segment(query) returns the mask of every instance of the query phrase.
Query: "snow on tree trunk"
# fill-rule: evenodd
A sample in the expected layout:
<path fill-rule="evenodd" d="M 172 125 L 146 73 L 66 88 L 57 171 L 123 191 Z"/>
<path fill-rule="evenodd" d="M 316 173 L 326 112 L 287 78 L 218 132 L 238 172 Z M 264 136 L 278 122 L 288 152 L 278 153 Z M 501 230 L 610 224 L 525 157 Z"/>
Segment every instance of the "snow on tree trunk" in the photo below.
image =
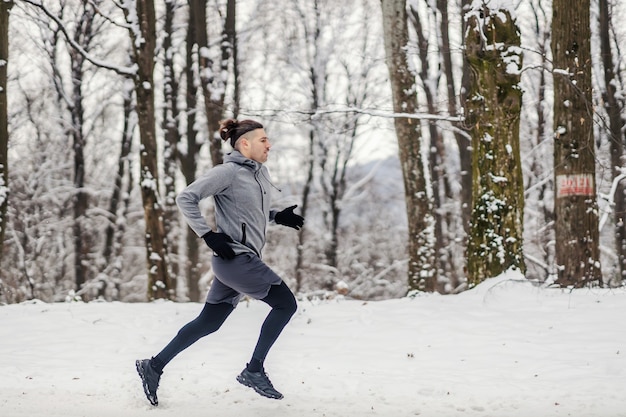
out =
<path fill-rule="evenodd" d="M 519 85 L 521 65 L 520 33 L 515 21 L 507 9 L 494 10 L 479 4 L 467 14 L 466 55 L 470 68 L 470 88 L 467 100 L 467 121 L 472 138 L 472 209 L 467 251 L 468 281 L 471 287 L 487 278 L 496 276 L 512 267 L 525 272 L 523 253 L 523 180 L 520 161 L 519 128 L 522 93 Z"/>
<path fill-rule="evenodd" d="M 167 245 L 163 219 L 163 208 L 159 201 L 159 188 L 157 158 L 156 128 L 154 98 L 154 87 L 153 76 L 156 40 L 155 19 L 155 12 L 153 0 L 136 0 L 136 9 L 126 9 L 127 18 L 137 66 L 137 73 L 135 77 L 135 89 L 137 100 L 138 123 L 140 132 L 140 182 L 144 212 L 145 226 L 145 234 L 148 274 L 148 299 L 167 298 L 173 298 L 175 291 L 170 282 L 167 259 Z"/>
<path fill-rule="evenodd" d="M 595 174 L 595 156 L 593 132 L 593 113 L 591 73 L 592 69 L 590 49 L 590 0 L 578 0 L 574 6 L 569 0 L 553 0 L 552 40 L 554 89 L 554 144 L 555 216 L 557 283 L 563 286 L 579 287 L 601 280 L 599 249 L 599 237 Z"/>
<path fill-rule="evenodd" d="M 0 1 L 0 265 L 2 265 L 3 255 L 3 245 L 7 221 L 6 216 L 8 204 L 8 160 L 7 156 L 9 138 L 8 127 L 7 86 L 7 70 L 9 58 L 9 24 L 10 10 L 13 3 L 10 1 Z"/>
<path fill-rule="evenodd" d="M 399 148 L 400 160 L 402 166 L 407 212 L 409 235 L 408 248 L 409 252 L 408 279 L 409 291 L 419 290 L 434 291 L 437 278 L 434 245 L 434 236 L 431 194 L 427 189 L 426 173 L 427 169 L 422 153 L 422 139 L 420 133 L 420 123 L 405 117 L 396 117 L 394 121 Z M 417 112 L 417 99 L 414 74 L 409 65 L 407 54 L 408 34 L 406 0 L 381 0 L 386 61 L 390 76 L 394 112 L 412 114 Z"/>

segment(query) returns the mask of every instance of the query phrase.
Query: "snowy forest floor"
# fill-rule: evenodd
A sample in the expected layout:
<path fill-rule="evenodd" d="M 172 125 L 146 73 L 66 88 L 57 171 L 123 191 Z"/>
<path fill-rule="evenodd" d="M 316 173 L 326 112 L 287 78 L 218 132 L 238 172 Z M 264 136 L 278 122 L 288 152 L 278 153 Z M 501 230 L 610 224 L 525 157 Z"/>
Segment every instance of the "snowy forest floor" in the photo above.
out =
<path fill-rule="evenodd" d="M 276 388 L 286 396 L 280 401 L 265 399 L 234 381 L 249 358 L 268 307 L 257 301 L 241 303 L 220 331 L 197 342 L 166 367 L 159 390 L 159 407 L 150 406 L 143 394 L 133 361 L 156 354 L 185 323 L 197 316 L 202 305 L 195 303 L 26 303 L 0 307 L 0 413 L 1 417 L 72 416 L 106 417 L 159 416 L 281 417 L 286 416 L 438 416 L 548 417 L 553 416 L 605 417 L 626 416 L 626 331 L 626 291 L 603 289 L 566 290 L 537 288 L 518 275 L 510 273 L 490 280 L 463 294 L 446 296 L 433 295 L 374 302 L 350 300 L 300 301 L 298 311 L 268 357 L 266 368 Z"/>

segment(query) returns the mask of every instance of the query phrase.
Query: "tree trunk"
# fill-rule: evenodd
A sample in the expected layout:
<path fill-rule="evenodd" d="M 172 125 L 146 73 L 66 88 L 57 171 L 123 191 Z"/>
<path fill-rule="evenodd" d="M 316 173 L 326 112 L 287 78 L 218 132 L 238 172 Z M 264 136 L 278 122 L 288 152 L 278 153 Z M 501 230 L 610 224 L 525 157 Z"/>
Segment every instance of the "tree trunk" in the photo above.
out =
<path fill-rule="evenodd" d="M 9 26 L 10 10 L 13 4 L 13 1 L 0 1 L 0 266 L 3 262 L 3 246 L 5 233 L 7 222 L 7 214 L 9 190 L 8 185 L 8 145 L 9 141 L 8 122 L 7 89 L 7 73 L 9 58 Z"/>
<path fill-rule="evenodd" d="M 435 121 L 430 120 L 428 124 L 428 129 L 430 142 L 429 151 L 429 163 L 430 175 L 433 192 L 433 211 L 434 221 L 435 251 L 439 276 L 444 276 L 447 265 L 447 258 L 444 253 L 449 243 L 444 235 L 444 224 L 446 220 L 444 204 L 446 197 L 445 191 L 447 187 L 446 182 L 448 177 L 445 172 L 445 151 L 443 143 L 443 137 Z M 427 18 L 424 26 L 418 12 L 415 8 L 411 6 L 411 21 L 417 37 L 418 54 L 420 59 L 420 69 L 418 73 L 422 83 L 426 100 L 427 109 L 429 114 L 437 114 L 437 96 L 440 74 L 433 76 L 430 69 L 429 54 L 430 43 L 428 37 L 428 30 L 430 26 Z M 431 290 L 437 290 L 443 293 L 443 288 L 433 281 Z"/>
<path fill-rule="evenodd" d="M 462 241 L 462 247 L 464 247 L 469 230 L 469 216 L 471 204 L 471 160 L 469 136 L 462 131 L 463 126 L 458 122 L 454 134 L 459 151 L 460 169 L 460 180 L 461 188 L 460 192 L 461 222 L 462 229 L 457 228 L 450 230 L 448 240 L 455 239 Z M 446 80 L 446 85 L 448 112 L 451 116 L 457 116 L 459 112 L 459 106 L 453 72 L 453 66 L 449 33 L 450 29 L 448 9 L 448 0 L 437 0 L 437 8 L 441 15 L 440 27 L 441 39 L 440 49 L 442 65 Z M 461 262 L 455 258 L 452 248 L 447 254 L 450 264 L 448 275 L 450 280 L 450 284 L 453 289 L 460 285 L 460 279 L 459 275 Z M 449 202 L 453 198 L 450 189 L 450 180 L 446 180 L 446 197 Z M 463 60 L 463 71 L 466 72 L 465 67 L 467 67 L 466 60 Z M 448 212 L 448 217 L 456 216 L 456 213 Z M 452 221 L 448 219 L 447 224 L 452 225 Z"/>
<path fill-rule="evenodd" d="M 420 124 L 413 119 L 404 117 L 396 117 L 394 122 L 399 148 L 400 160 L 402 167 L 406 201 L 409 236 L 408 242 L 409 256 L 409 272 L 408 281 L 409 291 L 418 290 L 433 291 L 437 276 L 435 262 L 432 205 L 430 193 L 427 189 L 426 178 L 427 168 L 422 158 L 422 141 L 420 133 Z M 415 91 L 415 77 L 410 68 L 407 55 L 408 35 L 406 0 L 381 0 L 386 61 L 390 76 L 394 112 L 412 114 L 417 112 L 417 97 Z"/>
<path fill-rule="evenodd" d="M 109 202 L 108 213 L 109 221 L 105 230 L 105 240 L 102 259 L 102 271 L 107 280 L 101 287 L 105 287 L 110 284 L 119 285 L 119 278 L 123 267 L 122 242 L 126 221 L 126 215 L 132 182 L 132 174 L 130 164 L 130 158 L 133 133 L 135 126 L 131 117 L 134 112 L 132 100 L 132 87 L 126 84 L 123 93 L 124 125 L 121 140 L 117 171 L 114 181 L 113 191 Z M 127 192 L 123 191 L 124 178 L 128 174 Z M 99 296 L 105 296 L 105 288 L 100 288 Z M 122 201 L 124 210 L 120 213 L 119 208 Z M 125 221 L 118 221 L 121 217 Z M 117 299 L 117 295 L 112 299 Z"/>
<path fill-rule="evenodd" d="M 553 0 L 552 37 L 554 88 L 554 122 L 555 212 L 556 260 L 558 272 L 557 283 L 562 286 L 581 287 L 589 283 L 600 283 L 601 277 L 599 246 L 598 213 L 595 176 L 595 154 L 593 134 L 593 115 L 591 90 L 590 19 L 590 0 L 579 0 L 573 5 L 570 0 Z"/>
<path fill-rule="evenodd" d="M 197 92 L 196 82 L 193 67 L 194 58 L 193 49 L 196 37 L 195 30 L 195 25 L 193 17 L 194 10 L 190 7 L 189 10 L 190 15 L 186 43 L 186 65 L 185 69 L 186 89 L 186 98 L 187 152 L 177 154 L 180 161 L 180 165 L 186 184 L 191 184 L 196 178 L 197 164 L 200 148 L 197 138 L 196 114 L 197 100 L 196 96 Z M 185 228 L 186 244 L 186 257 L 185 270 L 187 286 L 187 295 L 190 301 L 197 302 L 200 300 L 200 295 L 199 282 L 200 278 L 199 259 L 200 241 L 193 230 L 188 227 Z"/>
<path fill-rule="evenodd" d="M 536 199 L 540 205 L 542 218 L 538 219 L 541 228 L 545 231 L 537 236 L 537 243 L 544 253 L 542 260 L 545 276 L 549 277 L 555 276 L 556 272 L 554 261 L 554 239 L 552 227 L 545 227 L 541 226 L 554 223 L 554 212 L 551 204 L 546 204 L 546 200 L 551 196 L 553 188 L 552 182 L 543 180 L 549 175 L 546 171 L 545 156 L 534 152 L 530 169 L 531 173 L 530 179 L 526 185 L 527 189 L 536 189 L 536 196 L 527 199 Z M 544 142 L 551 140 L 547 129 L 546 110 L 546 99 L 547 79 L 545 70 L 538 73 L 538 91 L 534 107 L 536 115 L 536 130 L 535 139 L 532 143 L 533 147 L 545 146 Z M 537 1 L 537 6 L 530 4 L 533 11 L 534 23 L 534 35 L 537 40 L 537 48 L 540 58 L 539 68 L 547 68 L 548 62 L 547 51 L 549 47 L 549 17 L 540 1 Z"/>
<path fill-rule="evenodd" d="M 470 140 L 464 135 L 457 133 L 455 136 L 459 152 L 461 175 L 461 200 L 462 208 L 461 215 L 463 226 L 466 236 L 469 236 L 469 226 L 471 214 L 472 194 L 472 152 Z M 467 104 L 467 98 L 469 90 L 470 79 L 469 72 L 469 65 L 464 57 L 462 72 L 460 99 L 461 108 L 465 108 Z M 467 29 L 467 25 L 465 16 L 470 7 L 472 0 L 461 0 L 462 26 L 462 33 L 463 39 Z"/>
<path fill-rule="evenodd" d="M 84 132 L 85 116 L 83 105 L 83 79 L 85 58 L 74 48 L 69 49 L 71 69 L 72 98 L 69 107 L 72 122 L 70 133 L 73 143 L 74 159 L 74 194 L 72 199 L 73 205 L 73 220 L 74 268 L 75 288 L 78 293 L 89 279 L 89 267 L 91 263 L 89 257 L 92 243 L 89 237 L 90 233 L 83 228 L 89 204 L 89 197 L 85 189 L 85 156 L 86 136 Z M 92 25 L 95 11 L 92 6 L 84 4 L 81 19 L 77 22 L 74 34 L 74 41 L 88 51 L 93 35 Z"/>
<path fill-rule="evenodd" d="M 306 219 L 309 206 L 309 202 L 314 176 L 314 169 L 315 161 L 314 157 L 315 139 L 315 133 L 310 129 L 309 136 L 309 157 L 307 163 L 307 177 L 305 181 L 302 193 L 301 214 Z M 307 228 L 303 226 L 298 233 L 298 244 L 296 248 L 296 263 L 295 268 L 296 284 L 295 291 L 297 292 L 301 291 L 304 278 L 304 257 Z M 313 91 L 314 95 L 315 98 L 315 91 Z"/>
<path fill-rule="evenodd" d="M 491 10 L 484 4 L 469 13 L 466 37 L 466 54 L 470 69 L 470 87 L 467 104 L 467 120 L 472 138 L 473 157 L 472 162 L 472 212 L 467 251 L 468 279 L 470 286 L 476 285 L 485 279 L 496 276 L 513 267 L 525 272 L 523 252 L 523 180 L 520 161 L 519 128 L 522 94 L 519 84 L 521 71 L 520 32 L 508 9 Z"/>
<path fill-rule="evenodd" d="M 624 142 L 623 131 L 625 123 L 621 116 L 624 105 L 623 99 L 618 100 L 616 95 L 617 91 L 613 57 L 610 39 L 610 16 L 608 0 L 599 0 L 600 17 L 600 43 L 605 85 L 604 98 L 605 107 L 609 120 L 609 135 L 611 155 L 612 178 L 617 178 L 625 168 Z M 626 224 L 624 220 L 626 216 L 626 180 L 620 180 L 617 185 L 614 196 L 614 211 L 616 250 L 618 261 L 617 270 L 618 274 L 610 279 L 609 286 L 620 286 L 626 275 Z"/>
<path fill-rule="evenodd" d="M 137 108 L 141 147 L 140 152 L 140 180 L 146 232 L 145 236 L 148 274 L 148 299 L 173 298 L 176 293 L 170 282 L 167 259 L 167 244 L 163 221 L 163 208 L 159 201 L 159 184 L 158 177 L 156 131 L 153 76 L 156 40 L 155 19 L 155 12 L 153 0 L 136 0 L 136 14 L 137 22 L 130 22 L 131 26 L 130 32 L 137 66 L 137 73 L 135 77 L 135 90 L 137 98 Z M 139 33 L 135 34 L 134 29 L 138 29 Z M 133 11 L 127 11 L 132 15 Z"/>
<path fill-rule="evenodd" d="M 232 53 L 232 40 L 234 40 L 235 26 L 235 0 L 227 0 L 227 11 L 222 35 L 220 63 L 217 69 L 213 68 L 214 63 L 209 54 L 209 42 L 206 27 L 206 14 L 207 0 L 190 0 L 190 5 L 198 49 L 198 58 L 201 86 L 203 94 L 207 124 L 211 158 L 213 166 L 223 163 L 222 141 L 218 133 L 220 120 L 224 118 L 224 103 L 227 80 L 224 75 L 228 70 L 228 63 Z"/>
<path fill-rule="evenodd" d="M 164 72 L 163 83 L 163 111 L 162 128 L 165 137 L 164 144 L 163 159 L 165 180 L 164 221 L 165 233 L 169 242 L 170 278 L 172 287 L 176 289 L 179 272 L 179 260 L 178 251 L 179 247 L 178 226 L 178 212 L 176 204 L 176 176 L 178 169 L 178 147 L 181 140 L 178 127 L 179 116 L 178 99 L 179 88 L 178 77 L 175 71 L 174 58 L 176 54 L 172 44 L 172 39 L 174 28 L 175 11 L 178 6 L 175 1 L 165 1 L 165 8 L 162 46 L 163 52 L 163 68 Z"/>

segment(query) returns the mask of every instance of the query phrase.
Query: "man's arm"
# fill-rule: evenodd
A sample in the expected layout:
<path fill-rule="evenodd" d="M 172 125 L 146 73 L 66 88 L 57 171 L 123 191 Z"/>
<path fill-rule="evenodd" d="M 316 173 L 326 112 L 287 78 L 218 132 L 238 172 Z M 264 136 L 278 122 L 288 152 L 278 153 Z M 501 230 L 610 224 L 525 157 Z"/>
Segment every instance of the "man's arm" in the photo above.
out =
<path fill-rule="evenodd" d="M 232 181 L 233 175 L 227 165 L 223 164 L 213 168 L 184 189 L 176 198 L 176 203 L 191 229 L 201 238 L 211 230 L 201 212 L 199 206 L 200 201 L 208 197 L 215 195 L 229 187 Z"/>

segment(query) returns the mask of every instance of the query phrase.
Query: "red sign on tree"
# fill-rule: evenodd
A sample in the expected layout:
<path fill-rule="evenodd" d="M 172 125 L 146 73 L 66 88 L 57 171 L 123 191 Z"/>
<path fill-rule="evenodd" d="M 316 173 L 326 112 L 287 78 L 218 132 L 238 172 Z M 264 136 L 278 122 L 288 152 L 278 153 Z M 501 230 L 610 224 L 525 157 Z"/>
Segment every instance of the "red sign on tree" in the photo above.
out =
<path fill-rule="evenodd" d="M 592 196 L 594 193 L 594 174 L 574 174 L 572 175 L 558 175 L 556 179 L 557 181 L 556 187 L 557 191 L 557 198 L 561 197 L 581 195 L 582 196 Z"/>

